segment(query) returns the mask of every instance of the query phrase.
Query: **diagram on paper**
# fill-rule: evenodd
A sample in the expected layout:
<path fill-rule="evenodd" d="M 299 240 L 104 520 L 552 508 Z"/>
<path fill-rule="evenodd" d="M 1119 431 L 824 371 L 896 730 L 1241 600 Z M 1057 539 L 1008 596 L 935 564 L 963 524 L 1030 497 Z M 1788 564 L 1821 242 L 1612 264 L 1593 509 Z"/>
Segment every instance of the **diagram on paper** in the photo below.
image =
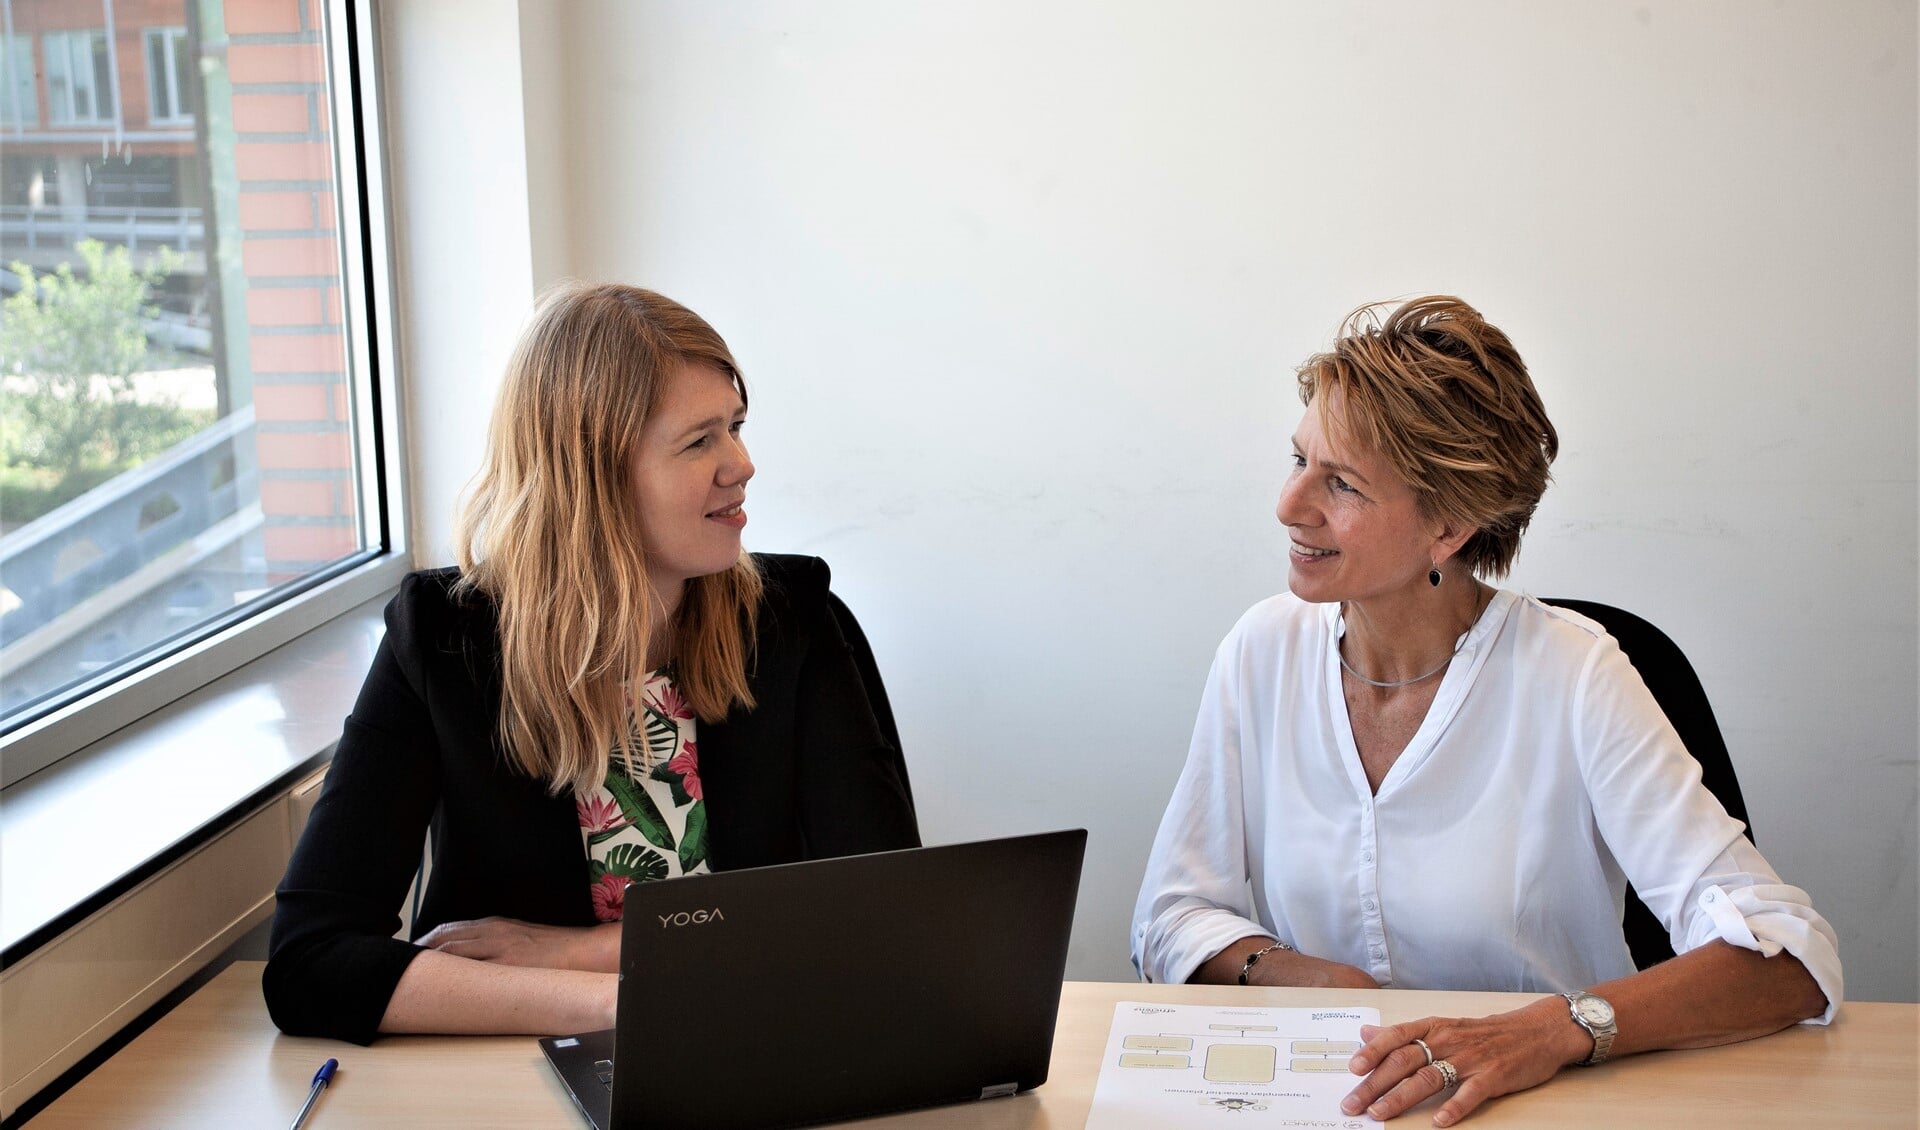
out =
<path fill-rule="evenodd" d="M 1153 1127 L 1220 1126 L 1361 1126 L 1365 1123 L 1339 1112 L 1338 1103 L 1358 1082 L 1347 1066 L 1360 1047 L 1359 1026 L 1379 1023 L 1378 1010 L 1367 1008 L 1253 1008 L 1120 1002 L 1116 1007 L 1087 1130 L 1146 1130 Z"/>

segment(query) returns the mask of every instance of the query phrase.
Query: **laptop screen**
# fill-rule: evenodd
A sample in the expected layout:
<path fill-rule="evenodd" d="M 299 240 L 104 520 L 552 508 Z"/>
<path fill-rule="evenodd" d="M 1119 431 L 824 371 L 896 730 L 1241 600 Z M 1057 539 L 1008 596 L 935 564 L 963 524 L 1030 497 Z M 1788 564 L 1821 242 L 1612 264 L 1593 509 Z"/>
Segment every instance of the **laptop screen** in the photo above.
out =
<path fill-rule="evenodd" d="M 609 1130 L 646 1126 L 758 1127 L 799 1125 L 1015 1093 L 1040 1085 L 1046 1078 L 1086 836 L 1083 829 L 1014 838 L 873 854 L 633 885 L 625 895 L 622 968 Z"/>

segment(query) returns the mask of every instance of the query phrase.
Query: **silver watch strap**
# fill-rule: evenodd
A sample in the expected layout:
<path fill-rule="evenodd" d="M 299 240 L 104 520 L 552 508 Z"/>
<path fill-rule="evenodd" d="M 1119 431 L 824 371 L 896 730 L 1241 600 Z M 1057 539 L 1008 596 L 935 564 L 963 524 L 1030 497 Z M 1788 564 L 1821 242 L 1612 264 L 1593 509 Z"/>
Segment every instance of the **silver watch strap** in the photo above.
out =
<path fill-rule="evenodd" d="M 1571 1018 L 1592 1037 L 1594 1044 L 1593 1050 L 1587 1058 L 1578 1062 L 1576 1066 L 1594 1066 L 1604 1062 L 1609 1058 L 1612 1045 L 1617 1034 L 1617 1025 L 1611 1024 L 1598 1029 L 1582 1015 L 1578 1004 L 1582 997 L 1592 997 L 1597 1000 L 1603 1000 L 1589 993 L 1578 992 L 1560 994 L 1568 1001 Z"/>

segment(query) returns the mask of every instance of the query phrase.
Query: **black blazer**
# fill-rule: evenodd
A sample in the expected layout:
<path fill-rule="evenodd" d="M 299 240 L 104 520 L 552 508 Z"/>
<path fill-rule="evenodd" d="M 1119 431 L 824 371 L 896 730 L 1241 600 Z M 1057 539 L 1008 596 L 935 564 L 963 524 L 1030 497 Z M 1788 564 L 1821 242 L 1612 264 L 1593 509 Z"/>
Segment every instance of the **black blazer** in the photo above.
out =
<path fill-rule="evenodd" d="M 434 866 L 412 931 L 415 938 L 443 922 L 497 915 L 552 925 L 594 926 L 585 852 L 572 793 L 550 796 L 545 784 L 509 767 L 497 745 L 500 657 L 494 608 L 482 597 L 453 598 L 456 569 L 411 574 L 386 609 L 387 632 L 340 740 L 323 789 L 280 887 L 263 987 L 270 1014 L 282 1031 L 369 1043 L 416 946 L 391 937 L 430 822 L 435 832 Z M 919 841 L 903 760 L 884 734 L 836 616 L 826 563 L 812 557 L 757 555 L 766 584 L 749 675 L 757 707 L 699 727 L 701 781 L 709 824 L 711 867 L 724 870 L 916 846 Z"/>

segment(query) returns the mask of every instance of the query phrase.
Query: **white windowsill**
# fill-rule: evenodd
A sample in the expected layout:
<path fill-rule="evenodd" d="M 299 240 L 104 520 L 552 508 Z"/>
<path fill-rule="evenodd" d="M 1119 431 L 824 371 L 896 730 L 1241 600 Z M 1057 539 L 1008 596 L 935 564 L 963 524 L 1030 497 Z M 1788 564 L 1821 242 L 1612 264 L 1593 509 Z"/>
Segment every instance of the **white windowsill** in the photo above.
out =
<path fill-rule="evenodd" d="M 324 762 L 330 755 L 385 629 L 381 615 L 390 589 L 56 763 L 0 792 L 0 967 L 9 966 L 98 908 Z"/>

